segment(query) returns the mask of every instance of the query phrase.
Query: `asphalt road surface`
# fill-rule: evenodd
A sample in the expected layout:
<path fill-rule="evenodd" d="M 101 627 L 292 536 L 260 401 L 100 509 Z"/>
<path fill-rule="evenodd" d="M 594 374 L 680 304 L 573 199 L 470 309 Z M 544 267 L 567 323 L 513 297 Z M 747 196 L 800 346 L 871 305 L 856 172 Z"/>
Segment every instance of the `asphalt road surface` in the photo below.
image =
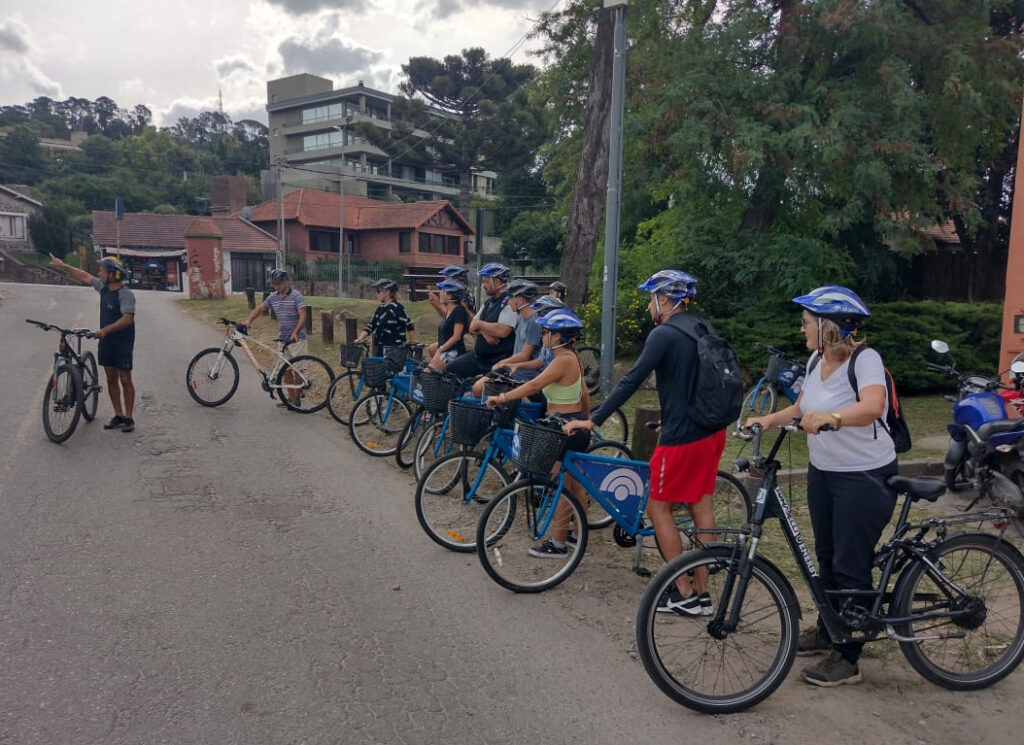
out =
<path fill-rule="evenodd" d="M 41 398 L 58 337 L 24 323 L 25 318 L 94 328 L 98 319 L 98 295 L 90 288 L 1 284 L 0 375 L 5 381 L 0 407 L 0 742 L 21 745 L 91 743 L 385 743 L 672 742 L 705 729 L 705 742 L 720 741 L 713 720 L 695 718 L 662 696 L 627 651 L 562 608 L 504 591 L 486 578 L 473 556 L 448 554 L 422 536 L 411 507 L 410 480 L 392 466 L 360 454 L 327 414 L 299 415 L 276 407 L 259 388 L 257 377 L 244 361 L 235 398 L 216 410 L 194 404 L 184 385 L 186 364 L 199 349 L 219 343 L 218 332 L 183 315 L 169 294 L 138 292 L 135 433 L 102 430 L 112 411 L 104 390 L 97 417 L 60 446 L 47 441 L 41 426 Z"/>

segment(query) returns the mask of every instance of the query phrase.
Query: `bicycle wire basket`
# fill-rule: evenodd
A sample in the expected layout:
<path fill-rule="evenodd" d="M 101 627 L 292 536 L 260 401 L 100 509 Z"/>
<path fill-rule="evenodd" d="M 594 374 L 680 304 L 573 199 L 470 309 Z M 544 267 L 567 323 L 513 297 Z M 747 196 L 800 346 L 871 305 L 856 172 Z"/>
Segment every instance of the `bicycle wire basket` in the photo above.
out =
<path fill-rule="evenodd" d="M 396 373 L 402 371 L 409 354 L 408 350 L 404 347 L 400 346 L 387 346 L 383 348 L 384 359 L 391 373 Z"/>
<path fill-rule="evenodd" d="M 463 387 L 460 380 L 431 370 L 424 370 L 419 377 L 420 387 L 422 391 L 422 404 L 427 411 L 439 414 L 445 414 L 448 410 L 448 403 L 459 396 Z"/>
<path fill-rule="evenodd" d="M 557 460 L 561 457 L 563 448 L 569 436 L 563 433 L 557 425 L 521 421 L 516 421 L 515 430 L 519 446 L 517 455 L 513 447 L 513 460 L 518 469 L 535 473 L 549 473 Z"/>
<path fill-rule="evenodd" d="M 351 369 L 358 367 L 362 359 L 364 348 L 361 344 L 344 344 L 339 346 L 339 360 L 341 365 L 346 368 Z"/>
<path fill-rule="evenodd" d="M 448 403 L 449 420 L 451 437 L 455 443 L 472 447 L 478 443 L 491 427 L 494 417 L 494 411 L 485 405 L 477 402 L 453 400 Z"/>
<path fill-rule="evenodd" d="M 496 426 L 504 428 L 512 428 L 515 419 L 518 401 L 512 401 L 495 407 L 496 417 Z M 482 390 L 484 397 L 495 396 L 511 391 L 517 386 L 511 383 L 486 379 Z"/>
<path fill-rule="evenodd" d="M 775 382 L 781 373 L 788 368 L 790 364 L 788 360 L 782 356 L 773 354 L 770 358 L 764 373 L 764 377 L 769 381 Z"/>
<path fill-rule="evenodd" d="M 363 360 L 362 367 L 362 373 L 366 385 L 372 389 L 379 389 L 385 386 L 388 378 L 392 376 L 393 372 L 389 367 L 385 359 L 368 357 Z"/>

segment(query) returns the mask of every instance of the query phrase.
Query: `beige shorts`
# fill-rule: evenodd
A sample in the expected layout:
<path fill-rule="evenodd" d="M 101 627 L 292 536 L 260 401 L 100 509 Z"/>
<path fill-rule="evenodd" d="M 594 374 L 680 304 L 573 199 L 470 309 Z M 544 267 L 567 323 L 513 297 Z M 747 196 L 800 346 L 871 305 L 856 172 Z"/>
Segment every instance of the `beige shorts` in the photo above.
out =
<path fill-rule="evenodd" d="M 308 354 L 308 340 L 299 340 L 288 345 L 287 350 L 283 349 L 284 345 L 282 342 L 278 342 L 278 351 L 284 356 L 289 359 Z"/>

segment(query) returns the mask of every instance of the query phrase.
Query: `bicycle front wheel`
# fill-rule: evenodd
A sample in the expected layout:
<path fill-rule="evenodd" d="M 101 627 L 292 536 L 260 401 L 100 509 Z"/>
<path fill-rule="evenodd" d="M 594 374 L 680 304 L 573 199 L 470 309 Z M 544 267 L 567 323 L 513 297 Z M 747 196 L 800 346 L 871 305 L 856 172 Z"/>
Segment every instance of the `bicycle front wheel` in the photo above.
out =
<path fill-rule="evenodd" d="M 584 380 L 590 394 L 594 395 L 600 390 L 600 352 L 599 348 L 591 346 L 582 346 L 577 349 L 577 353 L 581 364 Z"/>
<path fill-rule="evenodd" d="M 83 399 L 82 416 L 87 421 L 93 421 L 97 412 L 100 387 L 96 360 L 92 352 L 87 352 L 82 355 L 80 371 L 82 379 L 82 391 Z"/>
<path fill-rule="evenodd" d="M 187 369 L 186 380 L 189 393 L 194 400 L 204 406 L 215 407 L 227 402 L 236 391 L 239 380 L 239 371 L 237 363 L 230 354 L 226 353 L 220 348 L 208 348 L 197 354 L 190 362 Z"/>
<path fill-rule="evenodd" d="M 586 548 L 588 533 L 586 514 L 575 497 L 566 490 L 558 494 L 555 482 L 543 479 L 529 479 L 514 482 L 488 502 L 481 515 L 476 534 L 477 554 L 486 573 L 500 585 L 515 592 L 534 593 L 555 587 L 569 577 L 581 561 Z M 552 541 L 557 539 L 565 545 L 558 547 Z M 570 531 L 574 531 L 576 540 L 572 543 Z"/>
<path fill-rule="evenodd" d="M 352 411 L 349 423 L 349 430 L 353 441 L 363 452 L 376 457 L 393 455 L 397 447 L 399 435 L 411 417 L 411 411 L 406 403 L 385 393 L 371 393 L 359 400 Z"/>
<path fill-rule="evenodd" d="M 923 560 L 913 561 L 902 573 L 895 588 L 892 614 L 900 618 L 921 616 L 897 626 L 899 635 L 910 639 L 900 641 L 901 651 L 914 669 L 932 683 L 953 690 L 973 690 L 986 687 L 1004 678 L 1018 666 L 1024 653 L 1024 558 L 1015 547 L 992 535 L 969 533 L 952 537 L 933 548 Z"/>
<path fill-rule="evenodd" d="M 415 455 L 415 448 L 417 444 L 419 431 L 425 422 L 429 421 L 430 415 L 422 406 L 417 406 L 412 416 L 406 424 L 399 436 L 399 440 L 395 453 L 396 464 L 403 469 L 407 469 L 413 466 Z"/>
<path fill-rule="evenodd" d="M 799 605 L 792 588 L 776 568 L 760 557 L 755 558 L 735 630 L 725 630 L 731 607 L 720 607 L 727 585 L 734 592 L 739 580 L 733 547 L 718 545 L 685 553 L 669 562 L 654 577 L 641 598 L 636 620 L 636 637 L 638 652 L 647 673 L 663 692 L 678 703 L 703 713 L 720 714 L 742 711 L 762 701 L 782 683 L 793 663 L 797 646 Z M 656 611 L 662 596 L 671 589 L 677 579 L 701 569 L 708 571 L 708 590 L 713 604 L 709 615 L 687 615 Z"/>
<path fill-rule="evenodd" d="M 301 413 L 311 413 L 321 410 L 327 403 L 328 392 L 334 379 L 333 372 L 329 365 L 320 358 L 310 355 L 299 355 L 289 360 L 281 368 L 276 380 L 278 398 L 291 410 Z"/>
<path fill-rule="evenodd" d="M 42 420 L 45 433 L 50 440 L 56 443 L 61 443 L 68 439 L 74 431 L 82 412 L 82 378 L 77 368 L 68 364 L 61 364 L 48 381 L 42 404 Z"/>
<path fill-rule="evenodd" d="M 348 426 L 351 411 L 361 393 L 361 374 L 356 371 L 348 371 L 340 375 L 333 380 L 328 390 L 327 403 L 330 414 L 338 422 L 344 426 Z"/>
<path fill-rule="evenodd" d="M 751 417 L 768 415 L 774 411 L 777 401 L 777 395 L 774 387 L 762 378 L 755 387 L 748 393 L 744 399 L 740 415 L 736 423 L 736 431 L 740 431 L 746 421 Z"/>
<path fill-rule="evenodd" d="M 450 436 L 450 428 L 447 424 L 447 417 L 443 414 L 435 414 L 428 426 L 422 427 L 415 448 L 415 454 L 413 460 L 413 469 L 417 482 L 421 481 L 429 465 L 439 458 L 453 453 L 456 447 Z"/>
<path fill-rule="evenodd" d="M 418 483 L 414 499 L 417 518 L 421 526 L 430 538 L 445 548 L 457 552 L 471 552 L 475 550 L 477 528 L 484 506 L 508 485 L 509 477 L 499 465 L 478 452 L 451 454 L 434 461 L 427 469 L 422 480 Z"/>

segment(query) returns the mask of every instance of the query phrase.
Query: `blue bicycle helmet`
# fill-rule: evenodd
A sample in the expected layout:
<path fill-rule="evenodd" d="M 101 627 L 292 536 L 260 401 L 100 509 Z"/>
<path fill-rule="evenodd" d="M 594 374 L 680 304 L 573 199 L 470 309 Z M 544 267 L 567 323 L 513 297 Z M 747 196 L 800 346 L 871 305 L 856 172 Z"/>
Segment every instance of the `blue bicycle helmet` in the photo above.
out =
<path fill-rule="evenodd" d="M 466 294 L 466 288 L 458 282 L 452 279 L 446 279 L 436 284 L 437 287 L 445 291 L 452 300 L 456 302 L 461 302 L 464 298 Z"/>
<path fill-rule="evenodd" d="M 546 314 L 537 321 L 542 328 L 553 332 L 558 332 L 565 341 L 576 338 L 584 329 L 584 324 L 582 320 L 566 307 Z"/>
<path fill-rule="evenodd" d="M 867 317 L 871 315 L 869 309 L 860 297 L 850 289 L 836 285 L 827 285 L 815 289 L 807 294 L 793 298 L 792 301 L 815 315 L 831 320 L 838 325 L 845 338 L 861 327 Z"/>
<path fill-rule="evenodd" d="M 565 303 L 558 299 L 548 295 L 544 295 L 532 303 L 530 307 L 532 308 L 542 317 L 558 309 L 562 309 L 566 308 Z"/>
<path fill-rule="evenodd" d="M 517 279 L 508 284 L 507 290 L 507 294 L 512 297 L 524 297 L 529 300 L 535 298 L 538 292 L 538 286 L 529 280 L 521 279 Z"/>
<path fill-rule="evenodd" d="M 464 284 L 468 278 L 468 269 L 463 266 L 454 264 L 450 264 L 439 271 L 439 274 L 448 278 L 459 280 Z"/>
<path fill-rule="evenodd" d="M 512 271 L 506 266 L 497 262 L 490 262 L 477 271 L 477 276 L 498 278 L 507 281 Z"/>
<path fill-rule="evenodd" d="M 666 269 L 655 273 L 636 289 L 641 291 L 661 294 L 677 303 L 681 302 L 685 299 L 695 297 L 697 280 L 686 273 L 678 270 Z"/>

